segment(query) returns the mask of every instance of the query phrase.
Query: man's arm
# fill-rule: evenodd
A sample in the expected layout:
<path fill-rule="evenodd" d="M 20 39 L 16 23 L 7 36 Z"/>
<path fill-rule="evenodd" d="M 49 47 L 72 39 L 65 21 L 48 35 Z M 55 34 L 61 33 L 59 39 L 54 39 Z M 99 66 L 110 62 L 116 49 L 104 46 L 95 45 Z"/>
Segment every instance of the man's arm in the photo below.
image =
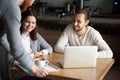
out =
<path fill-rule="evenodd" d="M 97 43 L 99 48 L 98 54 L 98 58 L 112 58 L 113 56 L 113 52 L 112 51 L 106 42 L 104 40 L 102 41 L 101 41 Z"/>
<path fill-rule="evenodd" d="M 113 53 L 109 46 L 105 41 L 100 34 L 100 33 L 95 31 L 95 32 L 92 33 L 94 34 L 93 37 L 91 37 L 93 40 L 96 46 L 97 44 L 98 47 L 98 56 L 96 57 L 101 58 L 112 58 L 113 57 Z"/>
<path fill-rule="evenodd" d="M 33 65 L 34 64 L 30 58 L 26 53 L 25 48 L 24 50 L 22 43 L 21 45 L 20 34 L 20 29 L 19 31 L 20 27 L 21 13 L 19 6 L 16 4 L 14 4 L 10 6 L 10 8 L 5 12 L 3 16 L 5 17 L 3 17 L 5 29 L 7 34 L 7 38 L 10 46 L 11 53 L 14 53 L 11 55 L 13 55 L 16 60 L 17 60 L 22 64 L 29 68 L 31 68 Z M 11 5 L 12 4 L 11 2 L 13 1 L 10 1 Z"/>
<path fill-rule="evenodd" d="M 65 47 L 68 43 L 68 37 L 66 31 L 66 29 L 61 35 L 56 44 L 54 48 L 55 51 L 57 52 L 64 53 L 64 49 Z"/>

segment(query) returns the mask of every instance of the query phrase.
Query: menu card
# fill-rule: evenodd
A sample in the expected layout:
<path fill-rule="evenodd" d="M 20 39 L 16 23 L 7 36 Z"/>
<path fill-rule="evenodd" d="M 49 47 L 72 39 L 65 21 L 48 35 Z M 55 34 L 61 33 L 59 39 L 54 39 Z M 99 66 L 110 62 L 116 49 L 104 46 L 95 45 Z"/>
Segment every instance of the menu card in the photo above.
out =
<path fill-rule="evenodd" d="M 19 63 L 17 63 L 16 66 L 18 68 L 26 73 L 30 75 L 33 75 L 30 69 L 29 69 L 23 65 Z M 44 68 L 48 70 L 48 72 L 53 72 L 61 70 L 56 66 L 50 63 L 48 65 L 44 67 Z"/>

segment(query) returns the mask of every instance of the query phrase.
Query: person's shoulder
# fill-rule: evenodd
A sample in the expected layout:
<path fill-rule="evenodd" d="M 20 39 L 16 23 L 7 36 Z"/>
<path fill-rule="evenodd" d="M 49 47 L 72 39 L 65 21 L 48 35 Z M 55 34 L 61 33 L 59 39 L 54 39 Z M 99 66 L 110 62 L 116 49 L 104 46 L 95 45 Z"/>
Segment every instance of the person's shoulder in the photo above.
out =
<path fill-rule="evenodd" d="M 42 37 L 40 33 L 37 32 L 36 36 L 38 37 L 36 38 Z"/>
<path fill-rule="evenodd" d="M 67 31 L 71 30 L 72 28 L 73 30 L 72 24 L 68 24 L 65 29 Z"/>
<path fill-rule="evenodd" d="M 69 24 L 65 27 L 72 27 L 72 24 Z"/>
<path fill-rule="evenodd" d="M 95 27 L 88 26 L 88 31 L 90 31 L 95 32 L 93 31 L 97 32 L 99 31 L 94 28 Z"/>
<path fill-rule="evenodd" d="M 100 32 L 93 27 L 89 26 L 88 27 L 88 33 L 92 35 L 100 35 Z"/>

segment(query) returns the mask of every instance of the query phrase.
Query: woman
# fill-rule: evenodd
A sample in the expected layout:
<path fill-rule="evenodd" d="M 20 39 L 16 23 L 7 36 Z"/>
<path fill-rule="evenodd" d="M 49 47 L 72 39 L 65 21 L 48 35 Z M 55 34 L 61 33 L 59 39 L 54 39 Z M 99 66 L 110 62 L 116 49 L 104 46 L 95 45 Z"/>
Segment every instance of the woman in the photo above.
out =
<path fill-rule="evenodd" d="M 35 58 L 41 55 L 47 55 L 49 53 L 50 55 L 53 51 L 52 47 L 47 43 L 39 33 L 37 33 L 36 20 L 37 20 L 35 16 L 35 12 L 31 10 L 33 9 L 29 8 L 28 10 L 22 13 L 22 18 L 21 22 L 22 24 L 20 28 L 21 36 L 21 40 L 24 47 L 28 53 L 29 54 L 35 53 L 34 54 L 34 58 Z"/>

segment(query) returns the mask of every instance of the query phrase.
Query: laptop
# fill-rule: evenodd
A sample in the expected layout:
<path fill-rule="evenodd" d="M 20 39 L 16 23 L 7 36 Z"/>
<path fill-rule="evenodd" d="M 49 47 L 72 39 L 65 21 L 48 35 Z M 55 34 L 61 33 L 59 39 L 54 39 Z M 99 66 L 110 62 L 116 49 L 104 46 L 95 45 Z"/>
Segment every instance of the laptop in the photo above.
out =
<path fill-rule="evenodd" d="M 64 68 L 74 68 L 89 67 L 96 67 L 96 63 L 97 55 L 98 46 L 67 46 L 69 47 L 65 47 L 64 58 L 64 60 L 58 63 Z"/>

